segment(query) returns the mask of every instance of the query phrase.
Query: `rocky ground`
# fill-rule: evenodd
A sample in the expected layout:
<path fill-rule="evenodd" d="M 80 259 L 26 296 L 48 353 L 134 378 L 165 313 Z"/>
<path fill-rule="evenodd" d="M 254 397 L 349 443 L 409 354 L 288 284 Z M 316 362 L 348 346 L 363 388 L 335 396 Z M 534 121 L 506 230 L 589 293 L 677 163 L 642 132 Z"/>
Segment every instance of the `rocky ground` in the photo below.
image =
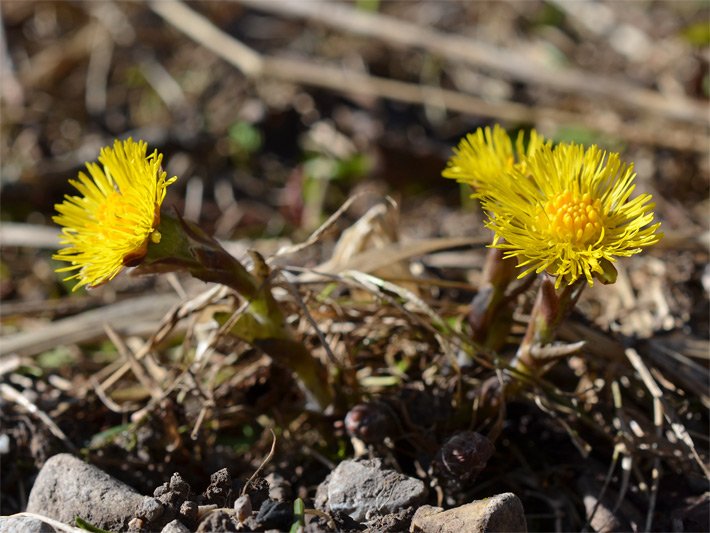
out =
<path fill-rule="evenodd" d="M 343 461 L 318 488 L 313 509 L 307 511 L 295 504 L 291 484 L 276 474 L 244 483 L 233 479 L 226 468 L 215 472 L 203 492 L 198 493 L 177 473 L 154 490 L 153 496 L 142 496 L 130 487 L 67 453 L 51 457 L 42 469 L 31 492 L 26 512 L 18 516 L 0 519 L 0 530 L 5 531 L 56 531 L 46 517 L 64 524 L 72 523 L 78 517 L 99 528 L 116 531 L 160 531 L 167 533 L 194 531 L 256 531 L 269 530 L 286 531 L 301 527 L 306 531 L 396 531 L 439 532 L 460 530 L 463 523 L 471 531 L 508 532 L 527 531 L 521 502 L 515 495 L 508 493 L 448 510 L 423 504 L 427 501 L 427 488 L 421 480 L 409 477 L 384 467 L 379 459 Z"/>
<path fill-rule="evenodd" d="M 709 271 L 708 264 L 708 7 L 699 2 L 343 2 L 325 7 L 315 2 L 11 2 L 0 2 L 2 20 L 0 245 L 0 530 L 222 531 L 705 531 L 710 520 L 708 491 Z M 529 286 L 516 293 L 510 333 L 498 351 L 481 350 L 472 340 L 471 301 L 482 289 L 488 232 L 469 190 L 440 176 L 453 147 L 465 133 L 497 122 L 513 133 L 534 128 L 553 140 L 597 144 L 636 164 L 638 192 L 652 193 L 665 239 L 645 253 L 620 261 L 618 282 L 585 290 L 574 312 L 559 329 L 559 342 L 583 345 L 504 403 L 481 405 L 481 389 L 502 374 L 522 339 L 535 293 Z M 180 179 L 169 188 L 163 207 L 198 223 L 245 264 L 253 267 L 256 249 L 274 271 L 274 294 L 299 343 L 324 365 L 336 401 L 321 410 L 287 368 L 250 343 L 220 333 L 219 319 L 240 307 L 233 292 L 180 275 L 134 276 L 127 272 L 96 290 L 74 292 L 55 270 L 58 235 L 51 218 L 74 177 L 103 147 L 131 135 L 163 153 L 166 170 Z"/>

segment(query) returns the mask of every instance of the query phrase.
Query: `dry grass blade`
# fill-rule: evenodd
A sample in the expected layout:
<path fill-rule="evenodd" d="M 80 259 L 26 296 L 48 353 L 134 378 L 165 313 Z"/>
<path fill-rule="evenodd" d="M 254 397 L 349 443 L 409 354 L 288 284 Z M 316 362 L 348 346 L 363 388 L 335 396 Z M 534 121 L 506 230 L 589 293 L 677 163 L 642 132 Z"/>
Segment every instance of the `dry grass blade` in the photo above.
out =
<path fill-rule="evenodd" d="M 293 283 L 285 276 L 282 277 L 287 286 L 289 291 L 301 310 L 304 316 L 315 332 L 322 346 L 326 352 L 331 363 L 333 364 L 337 364 L 337 360 L 330 345 L 321 329 L 308 308 L 294 283 Z"/>
<path fill-rule="evenodd" d="M 450 329 L 446 321 L 433 310 L 428 304 L 411 292 L 395 284 L 386 281 L 377 277 L 361 271 L 348 269 L 340 273 L 344 279 L 352 279 L 364 287 L 368 288 L 375 294 L 381 295 L 388 292 L 396 295 L 402 298 L 409 303 L 415 308 L 423 312 L 431 319 L 433 324 L 446 332 Z"/>
<path fill-rule="evenodd" d="M 101 403 L 105 405 L 111 412 L 122 414 L 126 414 L 134 411 L 139 407 L 135 404 L 127 403 L 120 405 L 114 401 L 107 395 L 96 376 L 91 376 L 89 379 L 93 389 Z"/>
<path fill-rule="evenodd" d="M 619 385 L 617 381 L 612 381 L 612 387 L 613 399 L 619 425 L 618 438 L 622 441 L 617 443 L 614 449 L 614 464 L 618 461 L 618 457 L 622 457 L 619 463 L 622 471 L 621 483 L 619 489 L 617 498 L 612 512 L 614 513 L 618 511 L 629 488 L 633 459 L 632 450 L 629 450 L 628 443 L 628 438 L 634 434 L 630 428 L 626 417 L 621 415 L 624 411 L 623 398 Z"/>
<path fill-rule="evenodd" d="M 226 55 L 236 62 L 240 70 L 251 76 L 260 76 L 264 70 L 263 60 L 257 53 L 228 35 L 219 31 L 205 18 L 198 15 L 184 4 L 174 0 L 168 1 L 154 1 L 150 2 L 151 9 L 161 16 L 175 24 L 190 37 L 206 46 L 219 56 Z"/>
<path fill-rule="evenodd" d="M 329 272 L 336 272 L 344 270 L 347 263 L 357 254 L 370 250 L 381 250 L 394 243 L 399 242 L 399 208 L 392 200 L 387 203 L 378 203 L 372 207 L 353 224 L 342 232 L 334 248 L 329 260 L 317 267 L 318 270 Z M 392 261 L 388 265 L 396 275 L 403 275 L 408 272 L 407 266 L 397 261 Z M 370 272 L 377 272 L 376 268 Z"/>
<path fill-rule="evenodd" d="M 16 389 L 5 383 L 0 383 L 0 394 L 5 400 L 19 405 L 32 415 L 36 416 L 40 421 L 46 425 L 53 435 L 60 439 L 69 450 L 76 452 L 76 448 L 64 433 L 49 416 L 35 405 Z"/>
<path fill-rule="evenodd" d="M 338 274 L 329 274 L 308 269 L 293 269 L 318 276 L 325 280 L 337 281 L 365 289 L 374 296 L 384 298 L 394 307 L 405 313 L 411 320 L 413 324 L 418 324 L 426 330 L 434 334 L 443 351 L 448 357 L 453 368 L 458 372 L 458 366 L 457 358 L 454 348 L 462 349 L 470 357 L 485 368 L 492 369 L 496 367 L 482 348 L 476 344 L 466 335 L 452 329 L 443 317 L 439 314 L 421 298 L 405 288 L 367 273 L 354 270 L 345 271 Z M 414 310 L 422 313 L 428 317 L 430 321 L 425 320 L 392 297 L 393 294 L 400 298 Z"/>
<path fill-rule="evenodd" d="M 696 362 L 691 356 L 695 354 L 701 357 L 707 357 L 710 347 L 707 341 L 689 339 L 685 336 L 677 339 L 659 338 L 650 339 L 648 352 L 651 360 L 673 378 L 675 386 L 680 386 L 687 391 L 697 395 L 704 407 L 710 409 L 710 396 L 708 392 L 708 384 L 710 380 L 710 371 L 707 366 Z"/>
<path fill-rule="evenodd" d="M 325 25 L 366 36 L 378 41 L 418 48 L 422 47 L 447 59 L 464 62 L 480 68 L 489 69 L 516 80 L 543 85 L 552 89 L 593 96 L 618 102 L 643 114 L 657 115 L 686 122 L 707 125 L 706 103 L 681 97 L 669 98 L 655 91 L 631 84 L 627 81 L 568 67 L 564 69 L 555 68 L 515 51 L 492 46 L 468 37 L 448 34 L 377 12 L 371 13 L 345 5 L 322 1 L 292 2 L 261 0 L 237 0 L 238 2 L 263 11 L 278 13 L 283 15 L 305 17 Z"/>
<path fill-rule="evenodd" d="M 32 360 L 26 358 L 22 358 L 15 355 L 11 355 L 0 359 L 0 377 L 13 372 L 17 370 L 21 365 L 26 364 Z"/>
<path fill-rule="evenodd" d="M 96 340 L 104 337 L 103 324 L 110 324 L 116 330 L 137 333 L 153 332 L 154 328 L 153 322 L 163 316 L 166 311 L 179 300 L 174 294 L 156 294 L 129 299 L 88 311 L 44 325 L 41 329 L 34 331 L 27 331 L 3 337 L 0 343 L 0 357 L 12 354 L 25 355 L 33 355 L 53 348 L 59 345 L 68 345 Z M 141 316 L 141 321 L 136 323 L 135 316 Z"/>
<path fill-rule="evenodd" d="M 273 430 L 269 429 L 272 435 L 272 443 L 271 448 L 268 454 L 259 466 L 254 472 L 250 478 L 246 481 L 243 487 L 240 495 L 245 495 L 247 490 L 249 486 L 263 469 L 270 461 L 273 457 L 276 447 L 276 436 Z"/>
<path fill-rule="evenodd" d="M 162 392 L 156 378 L 142 366 L 136 355 L 126 344 L 116 331 L 107 324 L 104 327 L 108 337 L 117 349 L 119 353 L 130 365 L 134 375 L 150 394 L 152 398 L 158 398 L 162 396 Z"/>
<path fill-rule="evenodd" d="M 190 436 L 192 440 L 198 440 L 199 432 L 202 426 L 206 416 L 209 410 L 213 408 L 215 404 L 213 399 L 209 399 L 206 401 L 204 401 L 199 412 L 192 430 Z"/>
<path fill-rule="evenodd" d="M 56 530 L 68 533 L 86 533 L 86 529 L 70 526 L 68 525 L 53 519 L 36 513 L 28 512 L 22 512 L 7 516 L 1 516 L 0 518 L 7 518 L 24 517 L 36 519 L 51 526 Z"/>
<path fill-rule="evenodd" d="M 178 0 L 165 0 L 149 4 L 152 9 L 175 27 L 238 68 L 247 75 L 258 78 L 262 76 L 339 91 L 446 109 L 453 111 L 517 123 L 536 123 L 547 120 L 560 124 L 573 125 L 583 124 L 587 127 L 601 132 L 620 136 L 631 142 L 663 146 L 685 151 L 704 151 L 707 144 L 707 134 L 694 128 L 687 131 L 676 128 L 651 128 L 630 125 L 617 116 L 610 120 L 608 116 L 584 115 L 554 108 L 534 107 L 511 101 L 497 102 L 438 87 L 411 83 L 368 75 L 354 70 L 347 70 L 298 59 L 262 56 L 221 30 L 207 19 Z M 681 115 L 698 117 L 697 112 L 689 113 L 685 109 Z"/>
<path fill-rule="evenodd" d="M 670 425 L 673 432 L 677 438 L 686 444 L 696 462 L 703 472 L 706 477 L 710 478 L 710 471 L 702 460 L 688 431 L 678 418 L 677 414 L 663 397 L 663 392 L 653 378 L 650 372 L 639 355 L 637 351 L 632 348 L 628 348 L 625 353 L 630 362 L 637 371 L 647 389 L 654 399 L 654 423 L 657 428 L 661 426 L 664 418 Z"/>
<path fill-rule="evenodd" d="M 163 341 L 177 325 L 180 321 L 229 294 L 231 290 L 223 286 L 217 285 L 210 288 L 191 299 L 173 306 L 163 317 L 158 327 L 153 329 L 153 333 L 149 340 L 139 352 L 135 356 L 137 360 L 141 359 L 157 344 Z M 117 382 L 131 367 L 130 363 L 126 362 L 119 368 L 110 374 L 101 385 L 103 391 L 107 390 Z"/>
<path fill-rule="evenodd" d="M 547 345 L 534 344 L 530 350 L 532 356 L 538 359 L 553 360 L 567 357 L 579 351 L 586 345 L 586 341 L 582 340 L 575 343 L 566 344 L 558 343 Z"/>
<path fill-rule="evenodd" d="M 340 273 L 343 279 L 351 279 L 374 294 L 383 296 L 396 306 L 399 307 L 415 321 L 433 333 L 443 352 L 456 372 L 461 373 L 457 360 L 457 356 L 452 339 L 461 338 L 449 326 L 446 321 L 429 306 L 426 302 L 410 291 L 397 285 L 365 273 L 353 270 Z M 401 298 L 413 308 L 425 314 L 432 321 L 430 323 L 411 313 L 389 296 L 388 292 L 396 295 Z M 478 353 L 471 356 L 478 359 Z"/>
<path fill-rule="evenodd" d="M 424 239 L 407 242 L 396 242 L 381 248 L 364 251 L 353 256 L 346 261 L 336 264 L 328 262 L 313 268 L 313 275 L 307 274 L 300 281 L 306 281 L 310 278 L 317 278 L 318 273 L 334 274 L 348 270 L 370 273 L 382 269 L 395 262 L 402 261 L 416 257 L 434 253 L 438 251 L 462 247 L 484 247 L 490 239 L 465 237 L 452 237 L 450 238 L 440 238 Z"/>
<path fill-rule="evenodd" d="M 582 457 L 587 459 L 593 448 L 579 436 L 578 432 L 571 427 L 564 419 L 559 416 L 555 409 L 551 408 L 547 403 L 546 399 L 541 395 L 533 392 L 532 397 L 534 402 L 538 407 L 542 411 L 548 415 L 558 423 L 566 432 Z"/>
<path fill-rule="evenodd" d="M 3 247 L 14 246 L 39 249 L 48 249 L 53 250 L 59 248 L 59 239 L 60 233 L 57 229 L 39 225 L 19 223 L 4 222 L 0 224 L 0 242 Z"/>
<path fill-rule="evenodd" d="M 594 505 L 590 512 L 587 513 L 587 518 L 586 522 L 580 531 L 587 531 L 589 526 L 593 523 L 595 516 L 599 509 L 603 499 L 612 479 L 614 471 L 618 462 L 619 456 L 623 447 L 623 444 L 617 444 L 614 449 L 609 467 L 608 468 L 603 483 L 596 496 Z"/>
<path fill-rule="evenodd" d="M 350 207 L 355 201 L 363 197 L 366 193 L 359 193 L 350 197 L 322 224 L 304 241 L 295 245 L 285 246 L 279 249 L 268 261 L 270 263 L 276 258 L 281 256 L 288 255 L 298 252 L 318 242 L 321 237 L 330 229 L 331 229 L 340 218 Z"/>

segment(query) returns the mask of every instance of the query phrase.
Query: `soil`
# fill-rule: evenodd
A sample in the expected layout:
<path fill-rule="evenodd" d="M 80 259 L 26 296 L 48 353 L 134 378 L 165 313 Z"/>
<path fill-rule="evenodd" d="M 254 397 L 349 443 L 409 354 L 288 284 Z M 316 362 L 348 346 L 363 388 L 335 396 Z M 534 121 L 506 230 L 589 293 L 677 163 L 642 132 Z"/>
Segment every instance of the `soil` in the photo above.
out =
<path fill-rule="evenodd" d="M 24 510 L 37 473 L 50 456 L 70 451 L 138 491 L 169 502 L 188 529 L 197 527 L 192 504 L 230 506 L 248 482 L 255 529 L 283 529 L 298 497 L 312 510 L 318 487 L 342 461 L 356 457 L 378 459 L 384 467 L 425 482 L 428 503 L 448 508 L 511 491 L 522 500 L 529 531 L 601 530 L 591 511 L 607 512 L 625 530 L 702 531 L 710 520 L 707 494 L 709 339 L 707 47 L 708 6 L 692 2 L 594 3 L 595 17 L 562 2 L 354 2 L 340 5 L 379 20 L 387 30 L 362 35 L 354 17 L 339 19 L 239 2 L 171 4 L 174 19 L 145 3 L 1 2 L 4 37 L 2 89 L 0 317 L 0 513 L 10 515 Z M 513 132 L 535 128 L 554 140 L 597 143 L 637 165 L 637 192 L 652 193 L 665 237 L 657 247 L 619 262 L 617 283 L 588 289 L 559 331 L 558 341 L 587 343 L 492 411 L 479 405 L 482 387 L 500 374 L 522 340 L 536 286 L 520 289 L 510 333 L 498 351 L 472 349 L 469 310 L 482 285 L 488 235 L 482 213 L 465 188 L 440 176 L 453 147 L 465 133 L 496 122 Z M 162 205 L 196 222 L 248 266 L 250 248 L 269 260 L 277 299 L 298 339 L 325 367 L 337 400 L 320 410 L 285 366 L 246 342 L 215 334 L 217 317 L 238 308 L 238 297 L 182 274 L 134 276 L 127 272 L 102 287 L 74 292 L 56 271 L 54 205 L 72 191 L 68 182 L 114 138 L 142 138 L 163 154 L 167 173 L 179 176 Z M 179 21 L 194 27 L 201 16 L 263 57 L 284 59 L 267 64 L 265 75 L 250 75 L 226 50 L 193 40 Z M 434 36 L 464 37 L 518 59 L 494 64 Z M 352 202 L 311 244 L 277 256 L 282 247 L 302 243 L 350 198 Z M 404 509 L 374 530 L 406 530 L 414 510 Z M 272 508 L 261 512 L 276 478 L 289 490 Z M 333 65 L 351 75 L 345 86 L 317 69 Z M 362 528 L 364 523 L 333 513 L 337 530 Z M 421 41 L 394 25 L 392 19 L 418 26 Z M 349 268 L 386 280 L 387 284 L 347 274 Z M 330 279 L 307 277 L 326 266 L 333 268 Z M 410 92 L 426 85 L 449 93 Z M 286 59 L 304 62 L 289 71 Z"/>

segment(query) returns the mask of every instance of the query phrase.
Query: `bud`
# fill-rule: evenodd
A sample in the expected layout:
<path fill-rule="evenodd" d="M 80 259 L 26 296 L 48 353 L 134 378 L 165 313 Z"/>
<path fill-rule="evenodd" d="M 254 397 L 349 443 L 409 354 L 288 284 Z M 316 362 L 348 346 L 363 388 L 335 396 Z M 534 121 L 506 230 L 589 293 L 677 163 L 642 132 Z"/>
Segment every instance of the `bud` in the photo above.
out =
<path fill-rule="evenodd" d="M 487 437 L 477 432 L 465 431 L 451 437 L 445 442 L 437 453 L 432 463 L 433 474 L 443 481 L 465 487 L 471 485 L 486 466 L 487 462 L 496 450 L 493 444 Z"/>
<path fill-rule="evenodd" d="M 345 427 L 349 435 L 359 439 L 368 444 L 375 444 L 383 442 L 391 434 L 393 427 L 396 427 L 396 422 L 388 408 L 383 402 L 373 402 L 371 403 L 364 403 L 355 405 L 346 415 L 344 421 Z"/>

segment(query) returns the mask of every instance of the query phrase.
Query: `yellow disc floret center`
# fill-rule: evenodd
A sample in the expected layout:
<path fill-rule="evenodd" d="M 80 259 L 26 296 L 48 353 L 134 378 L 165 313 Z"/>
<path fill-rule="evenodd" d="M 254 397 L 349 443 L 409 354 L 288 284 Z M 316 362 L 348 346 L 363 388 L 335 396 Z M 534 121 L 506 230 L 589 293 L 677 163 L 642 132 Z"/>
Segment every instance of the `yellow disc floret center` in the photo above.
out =
<path fill-rule="evenodd" d="M 587 245 L 594 242 L 598 239 L 603 228 L 600 199 L 592 197 L 588 192 L 580 196 L 566 190 L 550 199 L 543 206 L 537 220 L 544 222 L 547 232 L 551 238 L 559 242 L 564 242 L 579 246 Z"/>

